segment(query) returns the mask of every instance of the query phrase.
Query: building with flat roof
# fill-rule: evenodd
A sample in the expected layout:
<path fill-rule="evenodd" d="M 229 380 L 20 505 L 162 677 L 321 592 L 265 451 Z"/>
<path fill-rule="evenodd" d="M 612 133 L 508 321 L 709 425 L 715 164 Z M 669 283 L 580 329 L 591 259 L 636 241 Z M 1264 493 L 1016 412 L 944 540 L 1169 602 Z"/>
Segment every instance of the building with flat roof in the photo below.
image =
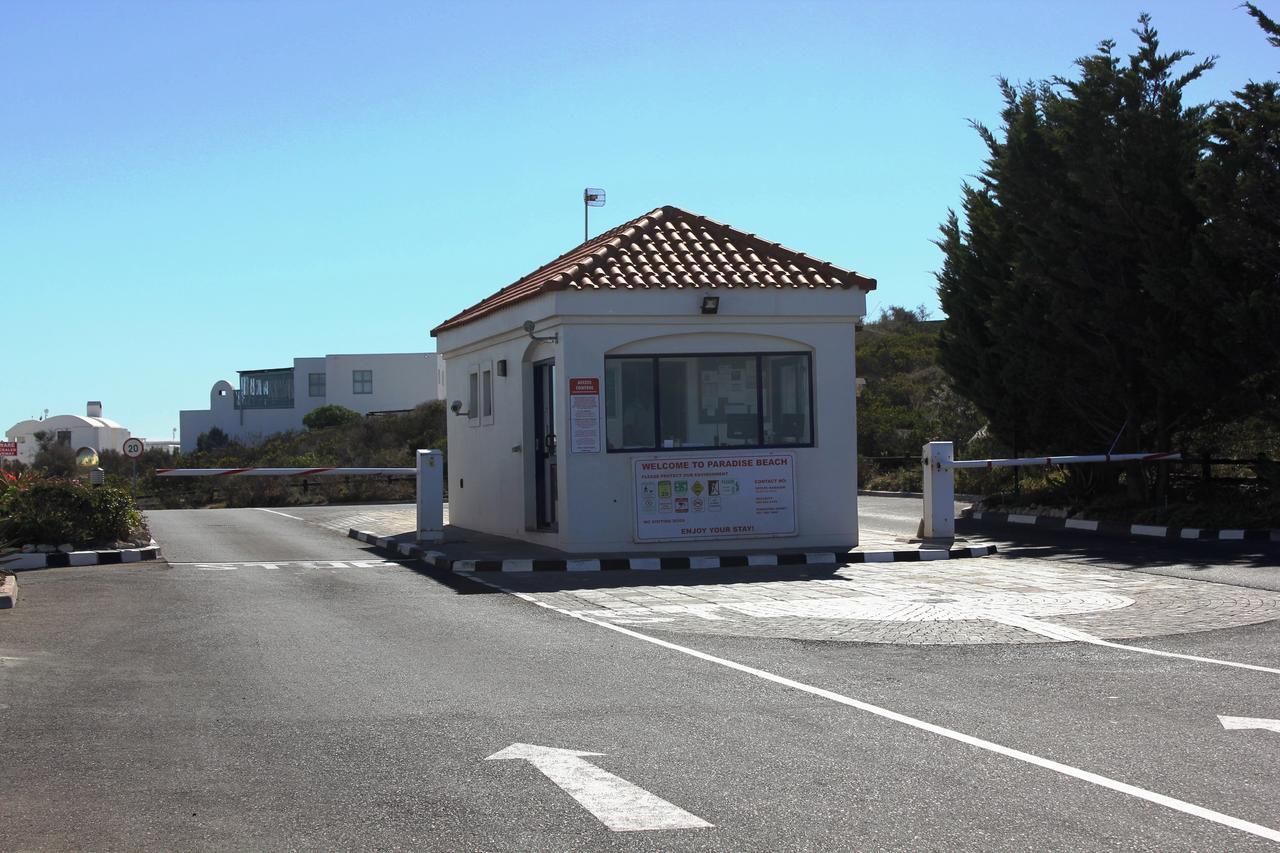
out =
<path fill-rule="evenodd" d="M 448 394 L 448 492 L 451 524 L 581 554 L 737 548 L 854 546 L 857 542 L 855 325 L 863 315 L 874 280 L 679 208 L 664 206 L 588 241 L 437 326 L 432 332 L 445 363 Z"/>
<path fill-rule="evenodd" d="M 302 429 L 305 415 L 322 405 L 337 404 L 362 414 L 407 411 L 424 402 L 443 398 L 444 367 L 437 353 L 394 353 L 390 354 L 340 354 L 294 359 L 291 367 L 238 371 L 238 387 L 221 379 L 210 389 L 210 407 L 202 410 L 180 411 L 180 445 L 183 453 L 194 451 L 199 437 L 216 426 L 233 439 L 251 445 L 274 433 Z"/>

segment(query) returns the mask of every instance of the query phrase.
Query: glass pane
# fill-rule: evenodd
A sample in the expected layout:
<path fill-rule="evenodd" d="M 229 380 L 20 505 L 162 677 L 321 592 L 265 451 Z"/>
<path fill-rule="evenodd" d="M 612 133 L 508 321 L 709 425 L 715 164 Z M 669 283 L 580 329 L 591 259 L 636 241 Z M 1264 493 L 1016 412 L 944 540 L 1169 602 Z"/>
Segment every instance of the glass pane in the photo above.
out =
<path fill-rule="evenodd" d="M 478 406 L 479 402 L 479 397 L 478 388 L 479 378 L 478 373 L 469 373 L 468 417 L 475 418 L 479 416 Z"/>
<path fill-rule="evenodd" d="M 608 449 L 650 449 L 655 448 L 653 362 L 652 358 L 606 359 L 605 376 L 606 439 Z"/>
<path fill-rule="evenodd" d="M 812 442 L 812 416 L 810 410 L 810 357 L 806 354 L 789 355 L 767 355 L 762 357 L 764 413 L 764 443 L 778 445 L 794 444 L 803 445 Z"/>
<path fill-rule="evenodd" d="M 489 369 L 483 372 L 483 381 L 482 385 L 483 391 L 483 416 L 487 417 L 491 417 L 493 413 L 492 373 Z"/>
<path fill-rule="evenodd" d="M 740 446 L 760 444 L 756 362 L 755 356 L 687 356 L 659 358 L 659 387 L 661 419 L 661 444 L 662 448 Z"/>

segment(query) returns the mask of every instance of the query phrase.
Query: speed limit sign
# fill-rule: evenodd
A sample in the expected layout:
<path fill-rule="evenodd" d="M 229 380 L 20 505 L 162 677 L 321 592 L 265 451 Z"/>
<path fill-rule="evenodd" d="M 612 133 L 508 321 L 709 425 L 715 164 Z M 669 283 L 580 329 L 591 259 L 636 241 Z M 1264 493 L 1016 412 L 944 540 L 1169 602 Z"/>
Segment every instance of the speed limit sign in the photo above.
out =
<path fill-rule="evenodd" d="M 144 453 L 144 443 L 142 439 L 136 438 L 129 438 L 124 442 L 122 450 L 125 456 L 132 459 L 137 459 Z"/>

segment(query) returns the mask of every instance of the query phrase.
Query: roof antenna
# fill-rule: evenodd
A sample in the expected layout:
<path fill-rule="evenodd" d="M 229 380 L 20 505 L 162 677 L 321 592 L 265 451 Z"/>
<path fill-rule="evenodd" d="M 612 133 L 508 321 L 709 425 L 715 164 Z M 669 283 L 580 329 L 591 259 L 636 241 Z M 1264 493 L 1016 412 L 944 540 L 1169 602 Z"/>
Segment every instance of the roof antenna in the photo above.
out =
<path fill-rule="evenodd" d="M 584 209 L 584 244 L 588 239 L 588 220 L 589 208 L 594 207 L 604 207 L 606 195 L 603 189 L 589 187 L 584 189 L 583 193 Z"/>

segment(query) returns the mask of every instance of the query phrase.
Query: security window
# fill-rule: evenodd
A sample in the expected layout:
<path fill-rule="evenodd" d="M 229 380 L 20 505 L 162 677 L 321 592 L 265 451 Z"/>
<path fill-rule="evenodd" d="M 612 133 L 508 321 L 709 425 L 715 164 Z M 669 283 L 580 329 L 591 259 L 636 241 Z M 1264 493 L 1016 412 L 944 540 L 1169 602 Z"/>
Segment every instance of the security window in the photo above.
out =
<path fill-rule="evenodd" d="M 373 370 L 353 370 L 353 394 L 373 394 Z"/>
<path fill-rule="evenodd" d="M 308 382 L 309 396 L 314 397 L 322 397 L 326 396 L 326 373 L 308 373 Z"/>
<path fill-rule="evenodd" d="M 613 451 L 811 446 L 813 442 L 811 363 L 810 353 L 715 354 L 607 357 L 605 379 L 607 449 Z"/>

